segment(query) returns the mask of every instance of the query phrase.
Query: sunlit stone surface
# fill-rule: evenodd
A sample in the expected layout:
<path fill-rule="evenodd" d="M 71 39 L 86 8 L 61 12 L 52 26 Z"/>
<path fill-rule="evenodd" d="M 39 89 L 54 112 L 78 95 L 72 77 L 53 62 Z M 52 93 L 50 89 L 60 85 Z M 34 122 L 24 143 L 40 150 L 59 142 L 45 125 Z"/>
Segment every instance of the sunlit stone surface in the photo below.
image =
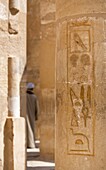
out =
<path fill-rule="evenodd" d="M 56 123 L 56 170 L 96 170 L 106 170 L 106 162 L 105 160 L 106 154 L 106 103 L 105 105 L 106 95 L 105 91 L 106 83 L 106 48 L 106 2 L 97 0 L 92 1 L 88 1 L 80 0 L 74 1 L 56 0 L 56 14 L 57 32 L 56 37 L 57 41 L 56 52 L 56 92 L 56 105 L 57 103 Z"/>

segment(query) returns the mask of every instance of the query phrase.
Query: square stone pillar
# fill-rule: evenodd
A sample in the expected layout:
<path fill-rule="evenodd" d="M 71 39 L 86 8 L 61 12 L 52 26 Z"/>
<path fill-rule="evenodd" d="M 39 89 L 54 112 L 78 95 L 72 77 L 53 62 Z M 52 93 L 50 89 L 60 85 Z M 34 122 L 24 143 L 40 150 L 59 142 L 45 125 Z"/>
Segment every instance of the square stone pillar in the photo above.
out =
<path fill-rule="evenodd" d="M 18 118 L 8 117 L 6 120 L 4 128 L 4 170 L 25 170 L 26 168 L 26 137 L 25 126 L 25 122 L 24 118 Z"/>
<path fill-rule="evenodd" d="M 40 1 L 40 21 L 41 25 L 40 30 L 40 49 L 39 53 L 40 71 L 39 69 L 40 75 L 40 87 L 41 91 L 40 110 L 41 113 L 39 117 L 40 119 L 40 152 L 41 156 L 46 157 L 47 157 L 50 159 L 54 159 L 55 147 L 55 142 L 54 144 L 55 138 L 55 49 L 56 41 L 55 28 L 56 30 L 55 21 L 55 14 L 56 10 L 55 5 L 55 1 L 51 1 L 43 0 L 45 1 Z"/>
<path fill-rule="evenodd" d="M 56 106 L 57 104 L 56 113 L 56 157 L 55 161 L 56 165 L 56 170 L 106 170 L 106 18 L 104 17 L 106 14 L 106 2 L 95 0 L 91 3 L 83 0 L 71 1 L 57 0 L 57 27 L 56 66 L 57 73 L 56 76 Z M 104 14 L 101 13 L 104 11 Z"/>
<path fill-rule="evenodd" d="M 42 90 L 43 106 L 41 114 L 40 120 L 39 124 L 40 122 L 40 152 L 41 156 L 46 158 L 54 160 L 55 146 L 55 127 L 54 125 L 55 119 L 54 115 L 55 111 L 55 101 L 54 103 L 55 99 L 54 90 Z"/>

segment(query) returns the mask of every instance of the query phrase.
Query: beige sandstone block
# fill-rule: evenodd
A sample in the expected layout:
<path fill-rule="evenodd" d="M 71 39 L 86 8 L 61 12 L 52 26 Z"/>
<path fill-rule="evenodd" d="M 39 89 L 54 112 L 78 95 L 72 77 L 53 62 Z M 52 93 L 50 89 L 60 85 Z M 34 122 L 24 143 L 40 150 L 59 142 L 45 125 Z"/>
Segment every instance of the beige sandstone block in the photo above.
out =
<path fill-rule="evenodd" d="M 88 0 L 70 0 L 72 1 L 67 0 L 67 3 L 66 0 L 56 0 L 56 14 L 57 18 L 64 18 L 66 19 L 67 17 L 72 18 L 74 17 L 75 19 L 75 15 L 78 17 L 82 15 L 83 16 L 94 16 L 94 12 L 96 17 L 101 15 L 105 16 L 106 8 L 106 1 L 104 0 L 105 1 L 95 0 L 89 0 L 89 3 Z"/>
<path fill-rule="evenodd" d="M 49 158 L 49 156 L 53 159 L 54 159 L 55 145 L 55 123 L 54 125 L 55 119 L 55 114 L 54 116 L 55 110 L 55 90 L 53 89 L 43 89 L 42 92 L 42 107 L 41 114 L 39 118 L 40 118 L 39 124 L 40 130 L 40 149 L 41 155 L 42 155 Z"/>
<path fill-rule="evenodd" d="M 4 129 L 4 170 L 20 170 L 25 170 L 26 168 L 26 139 L 25 126 L 25 122 L 24 118 L 10 118 L 12 117 L 8 118 L 7 117 Z"/>
<path fill-rule="evenodd" d="M 19 65 L 17 66 L 16 62 L 15 68 L 18 67 L 19 68 L 18 72 L 19 76 L 19 81 L 21 77 L 22 76 L 24 67 L 25 67 L 26 55 L 26 1 L 24 0 L 21 1 L 19 8 L 20 8 L 20 12 L 16 15 L 11 14 L 11 18 L 10 15 L 10 10 L 9 5 L 14 8 L 15 7 L 17 6 L 19 1 L 15 0 L 9 0 L 11 1 L 5 0 L 1 0 L 0 3 L 0 40 L 1 38 L 0 45 L 0 55 L 1 53 L 0 60 L 0 86 L 1 84 L 0 92 L 1 96 L 0 97 L 0 147 L 0 160 L 2 161 L 2 165 L 3 165 L 4 159 L 4 152 L 3 154 L 4 147 L 3 143 L 4 137 L 4 123 L 6 118 L 8 114 L 8 105 L 9 107 L 8 100 L 9 88 L 8 75 L 9 77 L 8 70 L 8 57 L 18 57 L 19 61 Z M 18 34 L 9 34 L 9 22 L 11 22 L 12 30 L 15 25 L 15 28 L 21 28 L 19 29 L 18 30 Z M 10 147 L 11 150 L 11 142 L 9 143 L 8 141 L 8 144 Z M 16 100 L 13 99 L 15 103 L 17 103 Z M 15 89 L 16 94 L 17 93 L 17 89 Z M 19 96 L 19 89 L 18 91 L 18 98 Z M 15 132 L 12 134 L 16 133 L 15 135 L 19 132 Z M 10 128 L 11 126 L 11 122 L 9 126 Z M 15 75 L 13 74 L 12 76 L 14 77 Z M 15 24 L 12 25 L 12 22 L 13 23 Z M 18 80 L 18 84 L 19 86 L 19 82 Z M 12 124 L 16 124 L 18 123 L 14 123 Z M 10 2 L 11 4 L 8 3 Z M 14 72 L 15 73 L 16 69 Z M 15 81 L 16 83 L 16 78 Z M 8 128 L 7 131 L 8 133 Z M 1 167 L 1 163 L 0 165 Z"/>
<path fill-rule="evenodd" d="M 41 47 L 42 45 L 40 55 L 41 55 L 40 60 L 40 70 L 41 84 L 41 88 L 54 88 L 55 79 L 55 75 L 54 71 L 55 67 L 55 57 L 54 59 L 55 53 L 54 55 L 55 50 L 54 52 L 55 43 L 49 42 L 45 40 L 44 39 L 41 43 Z"/>
<path fill-rule="evenodd" d="M 55 144 L 55 131 L 54 124 L 51 123 L 51 121 L 48 123 L 47 123 L 42 122 L 42 125 L 40 127 L 40 154 L 42 157 L 54 160 Z"/>
<path fill-rule="evenodd" d="M 59 10 L 57 12 L 57 29 L 58 33 L 57 40 L 57 59 L 56 63 L 57 67 L 56 87 L 57 91 L 56 96 L 56 103 L 57 107 L 56 112 L 56 159 L 56 170 L 68 170 L 72 169 L 77 170 L 106 170 L 106 163 L 105 159 L 106 155 L 106 115 L 106 109 L 105 105 L 106 95 L 105 91 L 106 79 L 106 67 L 105 63 L 106 61 L 105 52 L 106 54 L 105 45 L 105 21 L 104 16 L 99 12 L 104 11 L 105 13 L 105 2 L 98 1 L 94 1 L 89 4 L 83 1 L 66 1 L 62 1 L 57 1 L 57 10 L 59 6 Z M 57 66 L 62 63 L 63 67 L 63 74 L 61 73 L 61 69 Z M 98 11 L 98 14 L 94 13 Z"/>

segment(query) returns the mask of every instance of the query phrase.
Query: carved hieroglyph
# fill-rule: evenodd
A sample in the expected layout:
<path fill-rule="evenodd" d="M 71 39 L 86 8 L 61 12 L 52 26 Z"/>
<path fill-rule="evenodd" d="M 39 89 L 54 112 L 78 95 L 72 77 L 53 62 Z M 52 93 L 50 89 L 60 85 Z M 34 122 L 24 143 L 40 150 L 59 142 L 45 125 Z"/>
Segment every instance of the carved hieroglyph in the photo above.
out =
<path fill-rule="evenodd" d="M 94 91 L 94 78 L 93 74 L 94 70 L 93 65 L 93 29 L 92 25 L 85 23 L 87 24 L 77 24 L 70 22 L 69 21 L 68 26 L 68 48 L 67 69 L 67 77 L 68 87 L 67 85 L 68 91 L 68 154 L 92 155 L 94 155 L 94 103 L 93 99 Z"/>

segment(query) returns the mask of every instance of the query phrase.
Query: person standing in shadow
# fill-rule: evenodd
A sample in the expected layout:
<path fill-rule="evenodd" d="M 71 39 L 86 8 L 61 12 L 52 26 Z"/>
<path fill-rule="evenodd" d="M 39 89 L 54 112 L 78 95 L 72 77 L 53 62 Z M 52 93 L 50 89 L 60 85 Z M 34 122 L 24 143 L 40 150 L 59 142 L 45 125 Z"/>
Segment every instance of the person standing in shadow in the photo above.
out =
<path fill-rule="evenodd" d="M 27 112 L 26 117 L 26 124 L 27 128 L 26 126 L 27 134 L 27 148 L 34 148 L 36 147 L 35 142 L 35 122 L 38 118 L 38 110 L 39 112 L 38 102 L 37 98 L 33 91 L 35 86 L 34 83 L 31 82 L 27 84 L 26 99 Z"/>

